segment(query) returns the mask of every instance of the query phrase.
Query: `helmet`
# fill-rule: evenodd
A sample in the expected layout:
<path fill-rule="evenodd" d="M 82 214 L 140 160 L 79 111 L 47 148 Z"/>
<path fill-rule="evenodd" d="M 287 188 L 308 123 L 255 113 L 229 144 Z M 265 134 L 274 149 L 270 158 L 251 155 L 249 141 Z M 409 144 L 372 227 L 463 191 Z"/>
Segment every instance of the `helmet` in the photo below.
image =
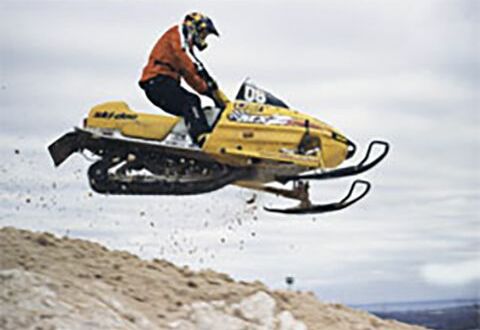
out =
<path fill-rule="evenodd" d="M 196 46 L 201 52 L 208 46 L 206 42 L 206 38 L 209 34 L 213 34 L 219 37 L 219 34 L 210 18 L 198 12 L 194 12 L 187 15 L 186 16 L 183 22 L 183 33 L 190 47 Z"/>

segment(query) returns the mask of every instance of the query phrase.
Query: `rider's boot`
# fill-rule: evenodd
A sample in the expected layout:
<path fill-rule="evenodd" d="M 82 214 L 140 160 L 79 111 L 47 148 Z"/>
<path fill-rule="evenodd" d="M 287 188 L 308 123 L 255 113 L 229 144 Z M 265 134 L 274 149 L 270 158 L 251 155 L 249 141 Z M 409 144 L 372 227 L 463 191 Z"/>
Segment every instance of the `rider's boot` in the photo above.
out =
<path fill-rule="evenodd" d="M 200 107 L 196 105 L 191 105 L 185 112 L 185 120 L 188 131 L 190 136 L 194 142 L 196 144 L 201 147 L 204 142 L 206 137 L 206 133 L 210 133 L 210 128 L 206 119 L 205 115 Z"/>

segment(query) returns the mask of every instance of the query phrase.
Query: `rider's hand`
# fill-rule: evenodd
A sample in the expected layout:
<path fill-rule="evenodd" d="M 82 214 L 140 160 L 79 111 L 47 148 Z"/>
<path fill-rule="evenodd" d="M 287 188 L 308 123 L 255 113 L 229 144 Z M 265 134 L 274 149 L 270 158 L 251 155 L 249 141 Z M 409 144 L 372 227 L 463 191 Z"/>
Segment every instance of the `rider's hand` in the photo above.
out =
<path fill-rule="evenodd" d="M 203 78 L 207 85 L 207 89 L 209 94 L 211 94 L 212 93 L 218 89 L 218 86 L 216 82 L 205 69 L 198 71 L 199 75 Z"/>
<path fill-rule="evenodd" d="M 206 80 L 207 86 L 207 90 L 205 94 L 205 95 L 212 99 L 215 104 L 216 107 L 218 108 L 222 108 L 223 106 L 223 102 L 218 99 L 216 93 L 217 90 L 218 92 L 218 86 L 216 82 L 212 79 L 208 80 Z"/>
<path fill-rule="evenodd" d="M 218 90 L 218 85 L 215 80 L 213 80 L 210 76 L 210 79 L 206 80 L 207 87 L 210 93 L 212 93 L 217 90 Z"/>

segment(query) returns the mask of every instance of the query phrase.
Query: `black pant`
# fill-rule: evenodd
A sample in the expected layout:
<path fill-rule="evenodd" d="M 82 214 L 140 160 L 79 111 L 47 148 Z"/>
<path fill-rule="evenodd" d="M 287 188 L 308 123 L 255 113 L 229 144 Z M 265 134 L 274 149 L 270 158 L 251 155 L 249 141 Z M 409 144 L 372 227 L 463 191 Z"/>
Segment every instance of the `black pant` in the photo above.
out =
<path fill-rule="evenodd" d="M 145 82 L 141 82 L 140 85 L 145 91 L 147 98 L 155 105 L 165 111 L 176 116 L 184 117 L 189 134 L 194 142 L 198 144 L 198 138 L 200 134 L 209 131 L 209 126 L 201 107 L 201 102 L 199 97 L 180 86 L 179 82 L 172 78 L 160 75 Z"/>

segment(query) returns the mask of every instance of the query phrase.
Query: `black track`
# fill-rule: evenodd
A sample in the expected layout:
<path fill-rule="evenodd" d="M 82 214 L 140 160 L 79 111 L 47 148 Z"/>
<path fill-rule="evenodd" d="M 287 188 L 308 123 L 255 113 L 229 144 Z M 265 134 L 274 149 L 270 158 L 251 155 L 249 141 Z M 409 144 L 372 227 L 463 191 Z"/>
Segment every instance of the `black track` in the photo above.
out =
<path fill-rule="evenodd" d="M 99 193 L 106 194 L 139 195 L 187 195 L 204 193 L 216 190 L 235 181 L 248 177 L 251 173 L 251 169 L 241 169 L 221 164 L 199 150 L 184 149 L 169 147 L 151 143 L 116 139 L 112 137 L 98 136 L 84 130 L 77 130 L 63 136 L 52 144 L 49 149 L 55 164 L 59 165 L 74 152 L 88 150 L 101 158 L 89 167 L 88 173 L 89 182 L 93 190 Z"/>

